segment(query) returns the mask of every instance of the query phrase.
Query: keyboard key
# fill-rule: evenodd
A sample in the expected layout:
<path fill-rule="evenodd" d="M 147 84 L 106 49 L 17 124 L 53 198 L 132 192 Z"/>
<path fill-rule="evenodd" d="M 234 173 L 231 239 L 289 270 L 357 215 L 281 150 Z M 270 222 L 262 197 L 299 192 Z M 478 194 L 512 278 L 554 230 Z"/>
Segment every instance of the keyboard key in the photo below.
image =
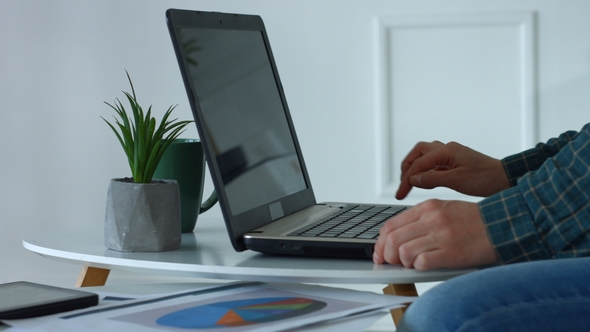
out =
<path fill-rule="evenodd" d="M 289 236 L 326 237 L 338 237 L 351 238 L 355 237 L 362 238 L 376 238 L 381 227 L 387 220 L 396 214 L 401 212 L 404 209 L 382 206 L 359 205 L 343 209 L 331 215 L 325 217 L 290 233 Z"/>
<path fill-rule="evenodd" d="M 376 235 L 375 234 L 363 233 L 356 237 L 356 238 L 361 239 L 371 239 L 375 238 Z"/>

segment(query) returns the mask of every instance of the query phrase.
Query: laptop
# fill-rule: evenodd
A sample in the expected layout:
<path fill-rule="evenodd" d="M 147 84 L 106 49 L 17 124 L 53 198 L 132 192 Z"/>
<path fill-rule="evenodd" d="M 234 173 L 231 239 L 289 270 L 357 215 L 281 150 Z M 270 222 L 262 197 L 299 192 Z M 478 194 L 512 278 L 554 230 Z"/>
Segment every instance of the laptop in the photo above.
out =
<path fill-rule="evenodd" d="M 332 202 L 317 203 L 275 63 L 263 21 L 260 16 L 170 9 L 166 13 L 168 27 L 194 117 L 231 242 L 236 251 L 251 250 L 268 254 L 334 257 L 370 259 L 379 229 L 386 220 L 404 210 L 407 206 Z"/>

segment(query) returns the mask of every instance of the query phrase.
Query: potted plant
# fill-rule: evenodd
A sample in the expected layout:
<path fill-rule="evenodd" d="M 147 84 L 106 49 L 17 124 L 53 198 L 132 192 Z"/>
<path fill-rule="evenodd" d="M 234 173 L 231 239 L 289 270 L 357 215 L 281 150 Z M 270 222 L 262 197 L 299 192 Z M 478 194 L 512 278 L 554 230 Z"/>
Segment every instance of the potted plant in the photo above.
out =
<path fill-rule="evenodd" d="M 107 248 L 122 251 L 163 251 L 179 248 L 181 239 L 180 206 L 179 188 L 176 180 L 158 180 L 152 179 L 155 170 L 163 154 L 174 139 L 182 133 L 186 125 L 192 122 L 169 118 L 176 106 L 170 106 L 158 125 L 156 120 L 152 115 L 152 106 L 145 112 L 138 102 L 131 78 L 127 72 L 132 93 L 124 92 L 131 109 L 131 116 L 117 97 L 115 104 L 105 103 L 113 109 L 119 117 L 113 124 L 103 118 L 116 135 L 126 155 L 132 174 L 131 178 L 116 178 L 111 180 L 109 185 L 105 221 L 105 244 Z"/>

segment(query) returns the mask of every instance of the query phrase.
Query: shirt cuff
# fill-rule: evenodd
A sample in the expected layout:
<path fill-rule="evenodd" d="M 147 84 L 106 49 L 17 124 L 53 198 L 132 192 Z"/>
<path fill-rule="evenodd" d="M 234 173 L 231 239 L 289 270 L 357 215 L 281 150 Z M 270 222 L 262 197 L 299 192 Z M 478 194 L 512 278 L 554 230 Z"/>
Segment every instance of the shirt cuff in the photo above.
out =
<path fill-rule="evenodd" d="M 479 202 L 478 205 L 489 237 L 496 253 L 501 263 L 505 264 L 525 261 L 545 259 L 550 258 L 549 250 L 544 245 L 533 222 L 533 218 L 518 186 L 512 188 L 502 191 Z"/>

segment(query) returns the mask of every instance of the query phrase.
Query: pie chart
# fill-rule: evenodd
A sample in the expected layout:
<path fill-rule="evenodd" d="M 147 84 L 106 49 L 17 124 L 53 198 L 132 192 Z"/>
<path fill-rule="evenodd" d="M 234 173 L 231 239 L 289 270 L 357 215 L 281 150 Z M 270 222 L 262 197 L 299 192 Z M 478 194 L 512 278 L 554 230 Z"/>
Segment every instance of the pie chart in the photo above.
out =
<path fill-rule="evenodd" d="M 326 303 L 310 299 L 298 297 L 266 297 L 268 298 L 247 299 L 213 303 L 188 308 L 169 313 L 157 319 L 156 324 L 162 326 L 178 328 L 195 329 L 203 329 L 237 327 L 268 322 L 290 318 L 314 312 L 326 307 Z"/>

